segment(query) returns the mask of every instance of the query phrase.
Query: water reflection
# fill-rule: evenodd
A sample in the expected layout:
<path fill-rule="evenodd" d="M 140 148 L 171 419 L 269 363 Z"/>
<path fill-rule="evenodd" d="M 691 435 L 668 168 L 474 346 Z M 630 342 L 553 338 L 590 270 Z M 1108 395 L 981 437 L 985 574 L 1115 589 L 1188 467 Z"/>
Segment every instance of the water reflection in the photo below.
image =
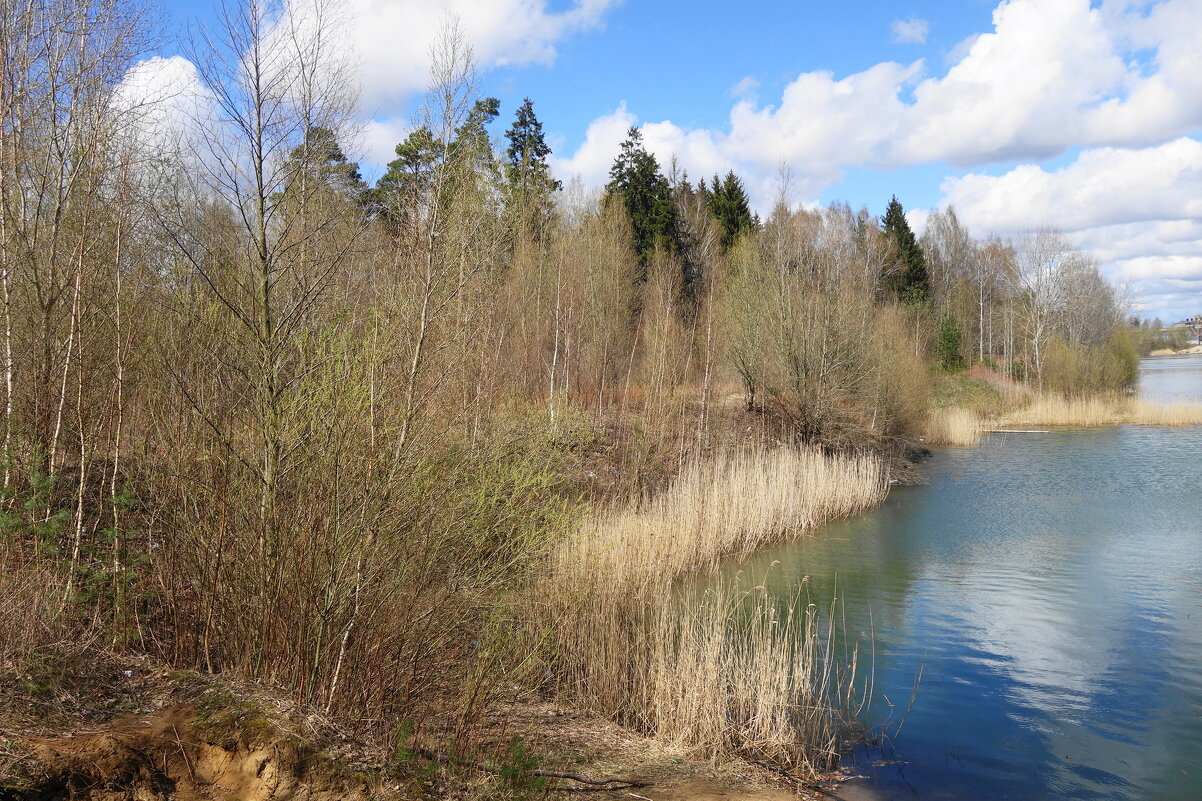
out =
<path fill-rule="evenodd" d="M 880 752 L 857 754 L 859 768 L 872 774 L 870 786 L 888 798 L 1027 799 L 1153 799 L 1193 801 L 1202 796 L 1202 429 L 1120 427 L 1029 435 L 993 435 L 980 448 L 943 450 L 928 465 L 929 485 L 896 490 L 884 506 L 868 515 L 828 526 L 814 539 L 759 554 L 740 566 L 786 599 L 808 575 L 813 598 L 841 597 L 850 633 L 875 633 L 876 690 L 867 723 L 904 712 L 919 666 L 924 668 L 921 691 L 894 748 L 907 764 L 872 767 Z M 1202 357 L 1145 362 L 1140 391 L 1154 400 L 1178 400 L 1202 397 Z"/>

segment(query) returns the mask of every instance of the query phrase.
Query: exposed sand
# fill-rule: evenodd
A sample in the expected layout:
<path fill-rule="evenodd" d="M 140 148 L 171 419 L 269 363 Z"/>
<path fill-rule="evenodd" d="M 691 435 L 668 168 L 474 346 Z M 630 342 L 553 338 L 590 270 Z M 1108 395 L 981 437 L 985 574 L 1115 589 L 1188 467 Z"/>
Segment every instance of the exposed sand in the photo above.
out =
<path fill-rule="evenodd" d="M 1179 350 L 1167 349 L 1169 348 L 1155 350 L 1149 353 L 1149 356 L 1157 357 L 1164 356 L 1187 355 L 1193 355 L 1202 354 L 1202 345 L 1195 345 Z"/>

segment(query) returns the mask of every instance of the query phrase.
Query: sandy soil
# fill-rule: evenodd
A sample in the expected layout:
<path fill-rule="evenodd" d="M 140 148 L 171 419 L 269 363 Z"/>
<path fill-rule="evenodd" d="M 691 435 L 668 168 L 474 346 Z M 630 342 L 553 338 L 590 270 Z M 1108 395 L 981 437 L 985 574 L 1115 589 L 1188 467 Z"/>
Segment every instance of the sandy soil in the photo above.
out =
<path fill-rule="evenodd" d="M 1149 355 L 1155 357 L 1164 356 L 1187 355 L 1193 355 L 1202 354 L 1202 345 L 1196 345 L 1175 351 L 1171 349 L 1161 349 L 1152 351 Z"/>

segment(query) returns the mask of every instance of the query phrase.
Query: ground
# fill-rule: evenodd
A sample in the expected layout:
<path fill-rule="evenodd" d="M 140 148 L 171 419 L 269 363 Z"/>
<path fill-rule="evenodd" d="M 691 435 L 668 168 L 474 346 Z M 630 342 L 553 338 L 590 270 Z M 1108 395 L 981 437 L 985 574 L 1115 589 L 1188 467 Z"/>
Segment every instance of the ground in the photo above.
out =
<path fill-rule="evenodd" d="M 0 666 L 0 800 L 83 799 L 90 801 L 361 801 L 395 799 L 456 798 L 462 799 L 576 797 L 576 792 L 541 791 L 525 778 L 507 786 L 497 766 L 483 762 L 454 765 L 431 759 L 399 764 L 396 757 L 351 736 L 315 710 L 304 708 L 260 686 L 170 670 L 149 660 L 117 654 L 71 653 L 47 656 L 35 666 Z M 665 747 L 613 723 L 538 702 L 526 702 L 497 709 L 481 728 L 479 751 L 503 755 L 508 744 L 519 741 L 533 766 L 595 780 L 616 777 L 632 781 L 589 792 L 588 798 L 657 801 L 782 801 L 789 799 L 858 798 L 839 789 L 842 775 L 817 784 L 791 779 L 762 766 L 739 760 L 716 763 Z M 547 780 L 549 787 L 584 789 L 579 782 L 557 778 Z"/>

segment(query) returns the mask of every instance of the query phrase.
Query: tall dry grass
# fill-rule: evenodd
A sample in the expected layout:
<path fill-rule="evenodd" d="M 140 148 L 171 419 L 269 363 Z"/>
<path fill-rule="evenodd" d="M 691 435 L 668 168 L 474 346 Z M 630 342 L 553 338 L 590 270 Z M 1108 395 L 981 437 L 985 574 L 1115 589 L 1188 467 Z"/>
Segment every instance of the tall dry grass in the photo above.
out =
<path fill-rule="evenodd" d="M 985 422 L 976 414 L 970 410 L 957 407 L 946 407 L 931 410 L 928 417 L 926 431 L 926 440 L 928 444 L 970 447 L 978 444 L 985 429 Z"/>
<path fill-rule="evenodd" d="M 1137 399 L 1131 401 L 1127 413 L 1127 422 L 1144 425 L 1175 426 L 1198 425 L 1202 424 L 1202 404 L 1177 403 L 1169 404 L 1159 404 Z"/>
<path fill-rule="evenodd" d="M 561 698 L 644 731 L 668 743 L 708 758 L 742 755 L 817 774 L 837 762 L 839 733 L 851 698 L 855 656 L 841 657 L 816 605 L 777 604 L 760 588 L 720 579 L 700 592 L 677 580 L 687 573 L 715 566 L 722 556 L 742 553 L 801 534 L 821 522 L 860 511 L 882 501 L 888 489 L 887 472 L 879 460 L 868 456 L 831 456 L 808 450 L 779 449 L 731 454 L 687 470 L 666 491 L 626 508 L 615 505 L 596 513 L 555 555 L 545 597 L 554 636 L 554 669 Z"/>
<path fill-rule="evenodd" d="M 1124 423 L 1141 425 L 1176 426 L 1202 424 L 1202 404 L 1160 404 L 1139 399 L 1113 395 L 1068 398 L 1058 395 L 1046 394 L 1036 398 L 1027 406 L 1014 411 L 1003 419 L 1003 423 L 1009 425 L 1035 425 L 1088 427 L 1117 425 Z"/>
<path fill-rule="evenodd" d="M 871 455 L 826 455 L 817 450 L 782 448 L 773 450 L 755 449 L 721 455 L 706 463 L 689 467 L 665 490 L 633 505 L 611 504 L 585 521 L 577 536 L 564 543 L 555 554 L 554 574 L 588 580 L 598 576 L 624 587 L 673 579 L 686 571 L 713 566 L 721 557 L 748 553 L 769 544 L 790 539 L 827 520 L 850 515 L 879 504 L 888 492 L 887 470 L 879 458 Z"/>

